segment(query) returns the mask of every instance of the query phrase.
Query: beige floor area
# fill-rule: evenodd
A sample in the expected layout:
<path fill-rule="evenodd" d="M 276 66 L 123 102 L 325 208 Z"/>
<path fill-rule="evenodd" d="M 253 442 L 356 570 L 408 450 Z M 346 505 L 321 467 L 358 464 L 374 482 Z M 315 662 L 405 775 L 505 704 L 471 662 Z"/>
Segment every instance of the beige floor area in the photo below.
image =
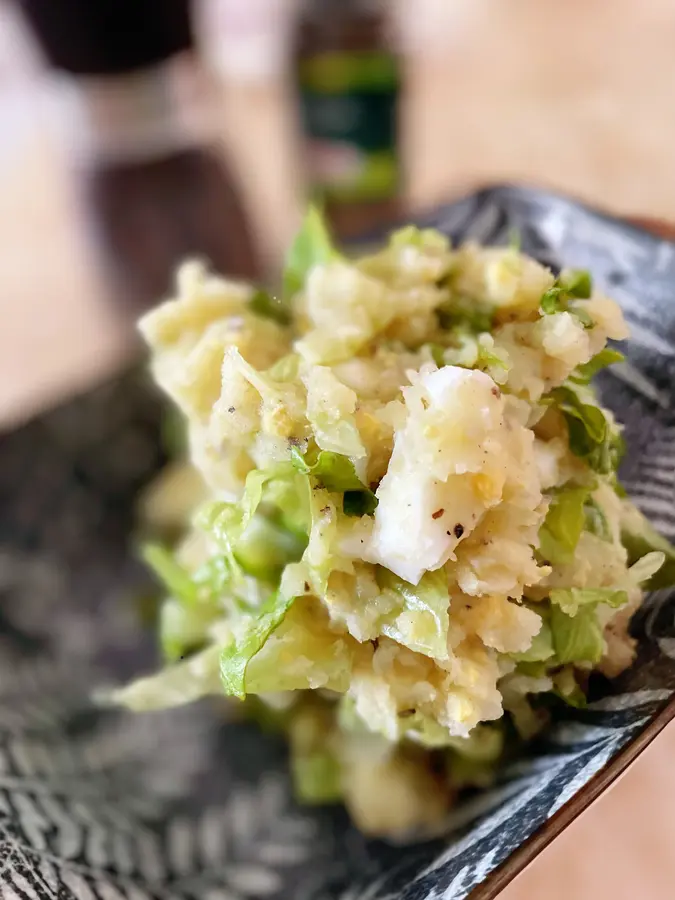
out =
<path fill-rule="evenodd" d="M 556 186 L 617 212 L 675 218 L 675 0 L 491 0 L 476 19 L 449 42 L 447 52 L 410 61 L 404 111 L 409 196 L 412 207 L 424 206 L 488 181 L 515 180 Z M 28 76 L 18 79 L 3 60 L 0 44 L 0 423 L 14 420 L 117 365 L 125 353 L 125 328 L 103 299 L 99 276 L 88 251 L 87 234 L 59 137 L 54 105 Z M 671 898 L 675 892 L 673 837 L 675 833 L 675 726 L 671 726 L 612 791 L 571 827 L 503 894 L 504 900 L 623 900 Z M 277 259 L 297 216 L 292 166 L 293 153 L 285 88 L 279 84 L 253 88 L 224 85 L 219 105 L 223 134 L 243 178 L 249 205 L 270 262 Z"/>

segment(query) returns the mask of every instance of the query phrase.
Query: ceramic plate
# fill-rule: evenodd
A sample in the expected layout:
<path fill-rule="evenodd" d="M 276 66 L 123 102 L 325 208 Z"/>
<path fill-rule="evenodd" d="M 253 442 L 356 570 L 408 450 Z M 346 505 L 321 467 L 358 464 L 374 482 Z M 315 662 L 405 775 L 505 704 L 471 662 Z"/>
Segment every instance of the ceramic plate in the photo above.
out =
<path fill-rule="evenodd" d="M 161 464 L 158 403 L 141 377 L 132 373 L 0 438 L 0 881 L 6 896 L 23 900 L 50 897 L 104 900 L 195 898 L 202 900 L 392 900 L 490 898 L 618 775 L 675 713 L 675 592 L 651 594 L 633 622 L 640 649 L 634 666 L 612 685 L 594 686 L 588 710 L 570 710 L 526 756 L 502 771 L 495 787 L 469 798 L 453 812 L 446 837 L 403 849 L 361 837 L 340 808 L 300 809 L 291 800 L 283 744 L 245 723 L 229 721 L 210 703 L 143 717 L 95 707 L 91 692 L 154 666 L 153 634 L 139 614 L 139 602 L 150 583 L 131 551 L 135 494 Z M 675 246 L 568 200 L 524 189 L 500 188 L 483 191 L 422 218 L 454 238 L 505 244 L 514 229 L 520 233 L 524 250 L 554 267 L 590 267 L 598 283 L 621 303 L 634 333 L 627 347 L 628 365 L 601 380 L 602 397 L 625 425 L 629 451 L 621 475 L 631 495 L 664 534 L 675 538 L 675 400 Z"/>

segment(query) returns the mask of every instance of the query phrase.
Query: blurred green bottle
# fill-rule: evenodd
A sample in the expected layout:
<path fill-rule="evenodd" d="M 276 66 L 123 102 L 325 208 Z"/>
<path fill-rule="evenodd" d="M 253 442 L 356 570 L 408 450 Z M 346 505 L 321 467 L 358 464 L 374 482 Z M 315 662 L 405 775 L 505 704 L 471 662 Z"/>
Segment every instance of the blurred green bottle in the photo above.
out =
<path fill-rule="evenodd" d="M 379 0 L 304 0 L 298 17 L 294 57 L 302 126 L 302 171 L 310 196 L 321 201 L 337 237 L 347 237 L 391 221 L 400 213 L 401 172 L 398 133 L 398 113 L 401 79 L 399 60 L 391 45 L 385 4 Z"/>

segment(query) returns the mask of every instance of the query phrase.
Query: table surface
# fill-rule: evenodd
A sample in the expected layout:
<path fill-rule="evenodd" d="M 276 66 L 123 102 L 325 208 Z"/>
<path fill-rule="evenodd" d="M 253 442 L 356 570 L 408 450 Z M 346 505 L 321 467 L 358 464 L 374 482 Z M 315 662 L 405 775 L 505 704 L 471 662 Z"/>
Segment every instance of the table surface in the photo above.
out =
<path fill-rule="evenodd" d="M 528 181 L 567 190 L 619 213 L 675 219 L 675 168 L 672 164 L 675 130 L 675 4 L 670 0 L 642 0 L 612 0 L 610 16 L 606 0 L 562 3 L 558 0 L 492 0 L 490 7 L 450 38 L 445 54 L 410 60 L 404 110 L 410 205 L 418 208 L 455 195 L 474 185 L 497 180 Z M 0 52 L 0 366 L 0 422 L 12 422 L 117 367 L 128 350 L 128 327 L 103 300 L 102 284 L 87 247 L 87 232 L 55 123 L 54 106 L 35 79 L 3 70 Z M 571 826 L 503 894 L 504 899 L 588 900 L 671 897 L 675 871 L 671 835 L 675 829 L 675 766 L 675 725 L 671 725 L 612 790 Z M 219 100 L 223 137 L 238 168 L 269 261 L 276 261 L 298 215 L 285 91 L 279 84 L 245 88 L 224 84 Z M 4 7 L 0 3 L 0 46 Z M 270 145 L 279 152 L 262 155 Z"/>

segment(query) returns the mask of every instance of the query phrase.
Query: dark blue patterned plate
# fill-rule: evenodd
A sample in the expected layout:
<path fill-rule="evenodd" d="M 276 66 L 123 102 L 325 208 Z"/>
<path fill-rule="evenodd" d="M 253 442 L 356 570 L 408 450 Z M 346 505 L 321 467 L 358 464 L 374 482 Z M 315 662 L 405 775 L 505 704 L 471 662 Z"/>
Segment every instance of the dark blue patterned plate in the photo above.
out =
<path fill-rule="evenodd" d="M 131 373 L 0 439 L 0 892 L 26 900 L 50 897 L 102 900 L 197 898 L 204 900 L 368 900 L 491 897 L 613 780 L 675 713 L 675 591 L 649 596 L 632 626 L 640 641 L 637 663 L 615 683 L 595 687 L 588 710 L 569 710 L 527 756 L 503 769 L 494 788 L 471 797 L 454 811 L 446 837 L 403 850 L 361 837 L 340 808 L 300 809 L 291 800 L 283 745 L 246 723 L 226 720 L 211 703 L 144 717 L 95 707 L 91 692 L 154 665 L 154 639 L 139 617 L 138 597 L 148 588 L 147 577 L 130 551 L 135 495 L 160 466 L 157 400 L 141 377 Z M 635 500 L 667 537 L 675 538 L 675 400 L 675 245 L 558 197 L 521 189 L 489 189 L 423 217 L 454 238 L 504 244 L 514 228 L 521 232 L 523 249 L 553 266 L 590 267 L 598 283 L 620 302 L 634 333 L 627 347 L 628 365 L 601 381 L 603 398 L 625 425 L 629 452 L 621 477 Z"/>

